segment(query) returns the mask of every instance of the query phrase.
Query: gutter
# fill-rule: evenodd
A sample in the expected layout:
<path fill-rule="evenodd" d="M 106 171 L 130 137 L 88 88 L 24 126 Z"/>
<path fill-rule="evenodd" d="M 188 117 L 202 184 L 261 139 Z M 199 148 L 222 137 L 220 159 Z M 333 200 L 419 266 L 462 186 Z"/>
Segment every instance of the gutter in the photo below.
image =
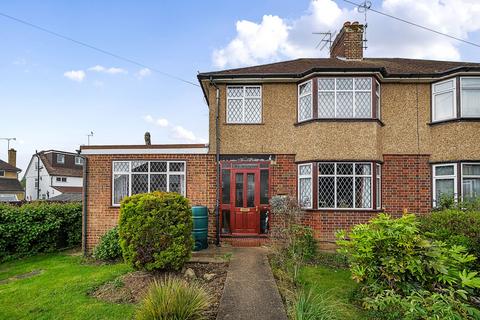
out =
<path fill-rule="evenodd" d="M 215 242 L 216 246 L 220 246 L 220 230 L 219 219 L 220 193 L 219 188 L 220 190 L 220 134 L 219 130 L 220 96 L 220 92 L 219 88 L 213 80 L 214 79 L 210 79 L 210 84 L 215 87 L 216 91 L 216 109 L 215 113 L 216 143 L 216 191 L 215 208 L 216 236 L 216 240 Z"/>

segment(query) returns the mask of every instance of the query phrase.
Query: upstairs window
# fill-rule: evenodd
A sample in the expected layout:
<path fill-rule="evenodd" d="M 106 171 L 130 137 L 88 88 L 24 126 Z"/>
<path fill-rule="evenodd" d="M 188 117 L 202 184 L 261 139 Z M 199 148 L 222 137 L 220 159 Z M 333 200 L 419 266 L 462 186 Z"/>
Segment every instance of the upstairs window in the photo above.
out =
<path fill-rule="evenodd" d="M 56 181 L 59 182 L 67 182 L 67 178 L 65 177 L 56 177 Z"/>
<path fill-rule="evenodd" d="M 432 113 L 432 121 L 440 121 L 455 118 L 456 116 L 456 79 L 450 79 L 445 81 L 433 84 L 432 87 L 432 104 L 433 108 Z"/>
<path fill-rule="evenodd" d="M 56 159 L 57 163 L 62 164 L 66 163 L 65 162 L 65 155 L 61 154 L 57 154 L 56 157 Z"/>
<path fill-rule="evenodd" d="M 261 86 L 227 86 L 227 97 L 226 120 L 227 123 L 238 124 L 257 124 L 262 122 L 262 97 Z"/>
<path fill-rule="evenodd" d="M 372 78 L 318 78 L 318 118 L 372 118 Z"/>
<path fill-rule="evenodd" d="M 461 117 L 480 117 L 480 77 L 467 77 L 469 78 L 463 77 L 465 78 L 461 78 Z"/>
<path fill-rule="evenodd" d="M 5 171 L 4 170 L 0 170 L 0 177 L 4 177 L 5 175 Z"/>
<path fill-rule="evenodd" d="M 298 122 L 308 120 L 313 118 L 312 105 L 312 80 L 303 83 L 298 86 Z"/>
<path fill-rule="evenodd" d="M 83 165 L 83 158 L 78 156 L 76 156 L 75 159 L 75 165 Z"/>

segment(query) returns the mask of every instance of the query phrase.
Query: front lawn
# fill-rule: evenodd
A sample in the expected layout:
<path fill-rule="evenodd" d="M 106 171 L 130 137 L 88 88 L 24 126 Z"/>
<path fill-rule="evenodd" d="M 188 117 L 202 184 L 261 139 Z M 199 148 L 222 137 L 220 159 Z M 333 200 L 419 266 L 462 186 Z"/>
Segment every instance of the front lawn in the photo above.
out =
<path fill-rule="evenodd" d="M 302 268 L 300 275 L 300 282 L 307 290 L 311 289 L 316 294 L 320 294 L 329 298 L 329 300 L 334 304 L 339 319 L 349 320 L 350 319 L 368 319 L 364 312 L 350 301 L 354 291 L 357 285 L 351 278 L 350 270 L 346 269 L 335 269 L 325 266 L 319 265 L 317 266 L 307 266 Z"/>
<path fill-rule="evenodd" d="M 122 304 L 106 303 L 91 297 L 88 294 L 91 290 L 106 282 L 114 279 L 120 275 L 132 270 L 124 263 L 103 265 L 91 265 L 82 263 L 82 257 L 77 255 L 73 256 L 65 253 L 58 253 L 39 255 L 29 258 L 5 263 L 0 265 L 0 319 L 128 319 L 132 317 L 135 305 L 131 304 Z"/>

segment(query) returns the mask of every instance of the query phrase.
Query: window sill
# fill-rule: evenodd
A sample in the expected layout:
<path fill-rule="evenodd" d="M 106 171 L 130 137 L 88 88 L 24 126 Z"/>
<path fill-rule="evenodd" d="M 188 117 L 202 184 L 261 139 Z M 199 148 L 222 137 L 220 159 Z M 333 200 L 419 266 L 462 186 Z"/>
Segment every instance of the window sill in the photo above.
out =
<path fill-rule="evenodd" d="M 363 209 L 355 208 L 357 209 L 350 208 L 346 208 L 328 209 L 321 208 L 317 209 L 301 209 L 308 212 L 337 212 L 335 211 L 342 212 L 366 212 L 377 213 L 384 212 L 384 209 Z"/>
<path fill-rule="evenodd" d="M 380 126 L 384 127 L 384 123 L 379 119 L 367 118 L 317 118 L 315 119 L 311 119 L 299 122 L 297 122 L 293 125 L 298 126 L 314 122 L 377 122 Z"/>
<path fill-rule="evenodd" d="M 430 126 L 433 126 L 447 123 L 458 122 L 480 122 L 480 117 L 464 117 L 462 118 L 456 118 L 443 120 L 437 121 L 433 121 L 429 123 L 426 123 Z"/>
<path fill-rule="evenodd" d="M 223 125 L 228 125 L 228 126 L 232 125 L 236 126 L 241 125 L 253 126 L 258 125 L 265 125 L 265 123 L 264 122 L 258 123 L 233 123 L 223 122 Z"/>

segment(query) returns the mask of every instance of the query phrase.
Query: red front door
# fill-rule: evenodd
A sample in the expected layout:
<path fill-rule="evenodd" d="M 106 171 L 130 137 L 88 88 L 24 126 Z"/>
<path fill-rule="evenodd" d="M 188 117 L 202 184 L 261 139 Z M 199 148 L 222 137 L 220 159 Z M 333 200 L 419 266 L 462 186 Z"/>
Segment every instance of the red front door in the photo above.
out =
<path fill-rule="evenodd" d="M 252 170 L 240 169 L 238 170 L 232 170 L 233 184 L 232 182 L 233 214 L 232 233 L 251 234 L 260 234 L 260 213 L 259 209 L 260 201 L 260 176 L 258 170 Z"/>

